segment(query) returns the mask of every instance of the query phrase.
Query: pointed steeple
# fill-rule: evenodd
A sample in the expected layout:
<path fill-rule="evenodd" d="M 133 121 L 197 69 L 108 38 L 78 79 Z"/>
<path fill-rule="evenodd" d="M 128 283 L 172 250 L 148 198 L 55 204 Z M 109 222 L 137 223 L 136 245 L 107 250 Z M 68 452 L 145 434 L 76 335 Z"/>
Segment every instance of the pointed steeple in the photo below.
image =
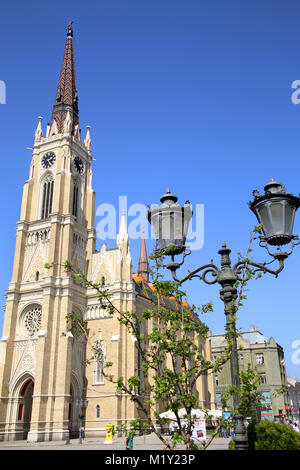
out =
<path fill-rule="evenodd" d="M 90 154 L 91 151 L 91 142 L 92 144 L 90 133 L 90 128 L 91 128 L 90 126 L 86 126 L 87 131 L 85 141 L 84 139 L 84 144 Z"/>
<path fill-rule="evenodd" d="M 74 134 L 75 127 L 79 124 L 78 111 L 78 99 L 76 87 L 74 58 L 73 47 L 73 38 L 72 21 L 70 21 L 68 28 L 67 37 L 61 71 L 59 79 L 57 91 L 51 119 L 51 127 L 55 129 L 57 127 L 57 133 L 64 133 L 64 125 L 68 111 L 71 119 L 71 133 Z M 53 124 L 55 120 L 56 127 Z"/>
<path fill-rule="evenodd" d="M 40 141 L 43 136 L 42 128 L 41 123 L 41 122 L 43 118 L 40 115 L 38 118 L 38 125 L 35 132 L 35 143 L 41 142 Z"/>
<path fill-rule="evenodd" d="M 140 256 L 138 266 L 138 275 L 142 277 L 148 282 L 149 282 L 149 265 L 147 255 L 146 245 L 144 233 L 144 229 L 142 233 L 142 238 L 140 252 Z"/>
<path fill-rule="evenodd" d="M 128 232 L 127 234 L 126 220 L 124 211 L 123 210 L 121 217 L 120 223 L 119 232 L 117 236 L 117 244 L 119 248 L 123 245 L 124 245 L 127 247 L 128 247 L 129 239 Z"/>

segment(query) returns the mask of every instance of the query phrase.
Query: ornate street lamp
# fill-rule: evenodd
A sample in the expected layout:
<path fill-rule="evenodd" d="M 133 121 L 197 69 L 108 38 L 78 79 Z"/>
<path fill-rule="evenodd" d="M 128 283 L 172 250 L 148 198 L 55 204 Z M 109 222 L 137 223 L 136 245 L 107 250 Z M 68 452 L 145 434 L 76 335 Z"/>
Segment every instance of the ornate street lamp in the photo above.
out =
<path fill-rule="evenodd" d="M 171 262 L 165 266 L 171 271 L 174 280 L 181 284 L 187 280 L 196 277 L 208 284 L 218 283 L 221 287 L 220 292 L 220 298 L 224 304 L 224 311 L 226 318 L 226 331 L 235 331 L 235 320 L 232 311 L 232 303 L 237 297 L 236 281 L 242 280 L 241 276 L 244 271 L 252 274 L 256 272 L 267 272 L 276 276 L 284 269 L 284 261 L 292 253 L 294 246 L 300 243 L 298 236 L 292 234 L 295 213 L 300 204 L 300 198 L 287 193 L 281 184 L 272 180 L 265 187 L 265 194 L 261 196 L 257 190 L 253 191 L 254 200 L 249 203 L 250 208 L 255 214 L 263 231 L 264 235 L 260 237 L 260 246 L 266 248 L 268 252 L 279 264 L 278 268 L 273 270 L 268 267 L 266 263 L 257 263 L 249 259 L 236 262 L 232 268 L 230 257 L 231 251 L 223 241 L 222 247 L 218 252 L 221 257 L 221 268 L 212 261 L 193 270 L 181 279 L 177 277 L 176 272 L 180 266 L 184 263 L 185 257 L 192 253 L 185 246 L 189 223 L 192 215 L 192 211 L 188 200 L 183 208 L 177 201 L 177 197 L 168 191 L 161 199 L 162 205 L 159 207 L 155 206 L 151 212 L 149 207 L 147 217 L 153 227 L 160 250 L 171 258 Z M 247 441 L 243 416 L 235 415 L 235 434 L 234 439 L 237 450 L 247 450 Z M 233 335 L 233 343 L 230 361 L 231 384 L 239 387 L 239 368 L 236 335 Z M 279 247 L 291 243 L 291 251 L 281 251 Z M 233 399 L 234 409 L 239 402 L 238 396 L 234 394 Z M 182 262 L 175 262 L 175 256 L 182 253 Z M 277 251 L 273 254 L 268 246 L 277 246 Z"/>
<path fill-rule="evenodd" d="M 300 199 L 286 192 L 285 188 L 273 179 L 264 187 L 265 194 L 261 196 L 257 190 L 253 191 L 254 201 L 249 203 L 250 208 L 255 214 L 259 222 L 262 226 L 265 236 L 265 240 L 269 245 L 280 246 L 290 243 L 296 237 L 292 234 L 293 230 L 294 219 L 295 213 L 300 204 Z"/>
<path fill-rule="evenodd" d="M 79 431 L 79 444 L 82 444 L 82 437 L 81 430 L 85 416 L 85 412 L 88 405 L 88 400 L 82 398 L 77 400 L 77 403 L 80 409 L 79 412 L 79 418 L 80 422 Z"/>
<path fill-rule="evenodd" d="M 187 200 L 183 208 L 177 201 L 179 199 L 167 189 L 167 193 L 160 198 L 161 203 L 162 203 L 160 207 L 154 206 L 151 212 L 148 209 L 148 219 L 152 226 L 156 237 L 158 241 L 160 249 L 165 250 L 171 245 L 173 248 L 173 254 L 176 255 L 185 251 L 185 244 L 189 223 L 193 213 L 192 212 L 189 201 Z"/>

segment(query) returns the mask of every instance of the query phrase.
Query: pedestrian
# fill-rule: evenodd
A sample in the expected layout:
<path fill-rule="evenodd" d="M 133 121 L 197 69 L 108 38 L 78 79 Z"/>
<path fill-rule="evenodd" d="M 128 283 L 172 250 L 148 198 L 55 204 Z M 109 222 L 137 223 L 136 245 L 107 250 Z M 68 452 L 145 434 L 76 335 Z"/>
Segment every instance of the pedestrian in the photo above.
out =
<path fill-rule="evenodd" d="M 80 435 L 81 441 L 83 441 L 85 437 L 85 432 L 84 427 L 81 427 L 80 430 Z"/>
<path fill-rule="evenodd" d="M 125 444 L 125 449 L 128 450 L 133 450 L 133 440 L 135 433 L 134 435 L 134 430 L 130 430 L 126 435 L 124 440 Z"/>
<path fill-rule="evenodd" d="M 185 435 L 187 433 L 188 425 L 188 424 L 185 419 L 184 421 L 183 419 L 182 428 Z"/>
<path fill-rule="evenodd" d="M 293 427 L 294 431 L 299 432 L 300 432 L 298 425 L 296 422 L 294 422 Z"/>
<path fill-rule="evenodd" d="M 174 433 L 178 431 L 178 425 L 177 423 L 173 421 L 171 425 L 171 433 L 173 437 Z"/>

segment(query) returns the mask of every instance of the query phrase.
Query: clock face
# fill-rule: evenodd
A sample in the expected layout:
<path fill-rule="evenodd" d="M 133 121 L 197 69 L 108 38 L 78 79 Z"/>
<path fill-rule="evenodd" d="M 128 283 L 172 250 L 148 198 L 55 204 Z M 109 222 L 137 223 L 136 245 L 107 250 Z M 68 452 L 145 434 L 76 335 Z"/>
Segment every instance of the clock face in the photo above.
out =
<path fill-rule="evenodd" d="M 74 159 L 74 163 L 75 167 L 78 172 L 78 173 L 82 174 L 84 169 L 84 165 L 82 161 L 79 157 L 75 157 Z"/>
<path fill-rule="evenodd" d="M 54 153 L 52 152 L 47 152 L 42 158 L 42 167 L 46 169 L 47 168 L 48 168 L 54 164 L 56 157 Z"/>

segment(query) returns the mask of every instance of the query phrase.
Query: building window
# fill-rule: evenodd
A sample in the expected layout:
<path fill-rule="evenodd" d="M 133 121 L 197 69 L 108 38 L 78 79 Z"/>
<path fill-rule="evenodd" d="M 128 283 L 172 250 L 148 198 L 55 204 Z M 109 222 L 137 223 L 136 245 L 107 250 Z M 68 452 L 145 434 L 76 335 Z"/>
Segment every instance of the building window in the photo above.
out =
<path fill-rule="evenodd" d="M 38 332 L 39 331 L 41 326 L 42 312 L 42 308 L 38 305 L 34 305 L 29 307 L 30 308 L 25 311 L 25 313 L 22 318 L 22 323 L 23 327 L 27 332 L 30 336 L 35 336 Z"/>
<path fill-rule="evenodd" d="M 102 360 L 98 360 L 96 364 L 96 383 L 103 383 L 104 379 L 103 372 L 102 367 L 103 369 L 103 358 Z"/>
<path fill-rule="evenodd" d="M 52 176 L 48 175 L 48 177 L 44 180 L 43 184 L 42 203 L 42 208 L 41 219 L 48 219 L 52 211 L 53 191 L 54 186 L 54 182 Z"/>
<path fill-rule="evenodd" d="M 266 391 L 262 392 L 262 407 L 265 409 L 272 409 L 272 401 L 271 392 L 269 391 Z"/>
<path fill-rule="evenodd" d="M 101 278 L 101 285 L 104 286 L 105 284 L 105 278 L 103 275 Z"/>
<path fill-rule="evenodd" d="M 78 217 L 78 210 L 79 192 L 79 186 L 77 182 L 74 183 L 73 192 L 73 201 L 72 214 L 75 218 L 76 221 Z"/>
<path fill-rule="evenodd" d="M 219 384 L 219 380 L 218 375 L 215 374 L 215 385 L 218 386 Z"/>
<path fill-rule="evenodd" d="M 100 418 L 100 406 L 101 405 L 97 404 L 96 409 L 96 418 Z"/>
<path fill-rule="evenodd" d="M 264 384 L 266 384 L 266 375 L 267 374 L 263 373 L 261 374 L 260 375 L 261 379 L 262 379 L 261 383 Z"/>
<path fill-rule="evenodd" d="M 260 365 L 263 364 L 264 364 L 264 358 L 263 353 L 256 353 L 256 364 Z"/>
<path fill-rule="evenodd" d="M 222 408 L 222 404 L 221 395 L 223 394 L 219 393 L 216 393 L 216 407 L 218 408 Z"/>
<path fill-rule="evenodd" d="M 94 383 L 97 384 L 104 384 L 103 365 L 104 367 L 104 358 L 103 358 L 95 361 L 95 366 Z"/>
<path fill-rule="evenodd" d="M 240 366 L 244 366 L 244 358 L 243 354 L 240 354 L 239 357 L 239 362 Z"/>
<path fill-rule="evenodd" d="M 39 281 L 39 271 L 36 271 L 36 273 L 35 280 L 38 281 Z"/>

